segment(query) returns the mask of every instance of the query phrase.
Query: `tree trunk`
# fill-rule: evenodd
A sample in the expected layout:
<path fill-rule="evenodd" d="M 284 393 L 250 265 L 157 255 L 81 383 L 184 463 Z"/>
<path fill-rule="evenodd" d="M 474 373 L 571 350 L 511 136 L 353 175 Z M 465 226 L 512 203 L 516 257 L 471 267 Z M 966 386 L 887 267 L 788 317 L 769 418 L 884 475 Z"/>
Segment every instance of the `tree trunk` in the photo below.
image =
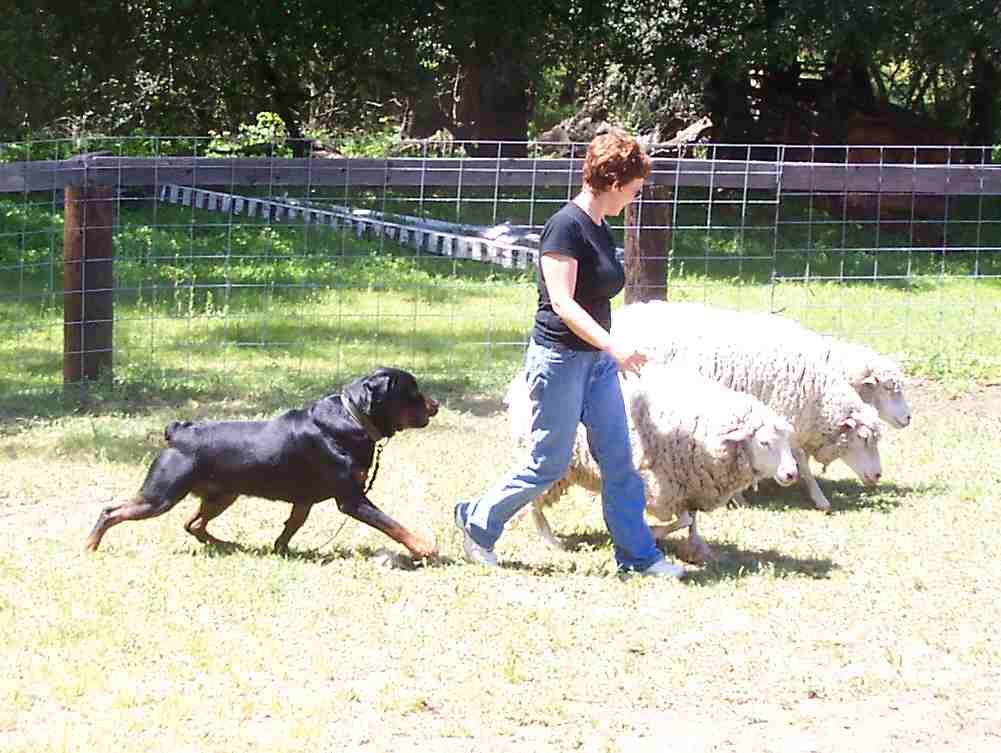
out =
<path fill-rule="evenodd" d="M 449 127 L 450 123 L 436 101 L 433 90 L 425 92 L 419 92 L 407 102 L 407 110 L 404 117 L 400 135 L 405 139 L 427 139 L 436 133 Z"/>
<path fill-rule="evenodd" d="M 628 205 L 626 210 L 625 253 L 624 265 L 626 278 L 625 293 L 625 303 L 667 299 L 667 265 L 671 244 L 673 210 L 674 206 L 674 189 L 666 186 L 647 185 L 641 199 Z"/>
<path fill-rule="evenodd" d="M 829 89 L 829 109 L 834 118 L 847 118 L 852 112 L 873 113 L 877 108 L 876 97 L 867 61 L 859 59 L 855 53 L 850 51 L 842 51 L 827 66 L 825 80 Z"/>
<path fill-rule="evenodd" d="M 404 100 L 405 109 L 401 125 L 401 137 L 405 139 L 425 139 L 442 130 L 452 130 L 453 124 L 449 114 L 443 106 L 443 100 L 439 98 L 441 93 L 438 87 L 442 85 L 437 77 L 425 69 L 415 65 L 417 69 L 412 87 Z"/>
<path fill-rule="evenodd" d="M 1001 74 L 983 50 L 977 50 L 973 55 L 972 86 L 969 109 L 970 144 L 979 145 L 991 145 L 996 143 L 998 124 L 998 101 L 1001 96 Z"/>
<path fill-rule="evenodd" d="M 525 68 L 518 60 L 508 58 L 500 59 L 491 55 L 488 59 L 469 62 L 463 65 L 463 77 L 456 126 L 456 137 L 468 141 L 526 141 L 528 132 L 529 87 L 530 83 Z M 479 145 L 466 145 L 471 156 L 488 157 L 524 157 L 527 153 L 524 143 L 510 144 L 487 143 Z"/>
<path fill-rule="evenodd" d="M 303 138 L 301 117 L 300 113 L 308 110 L 309 95 L 297 78 L 289 76 L 266 61 L 267 57 L 262 50 L 258 69 L 265 87 L 265 96 L 270 102 L 270 108 L 281 117 L 286 127 L 288 142 L 294 157 L 301 158 L 308 154 L 308 144 Z"/>
<path fill-rule="evenodd" d="M 716 71 L 709 78 L 704 95 L 715 130 L 714 140 L 720 143 L 739 144 L 751 143 L 755 141 L 755 127 L 750 108 L 751 92 L 747 77 L 739 80 L 726 73 Z M 738 149 L 734 150 L 724 148 L 716 153 L 721 157 L 732 156 L 738 159 L 746 156 L 746 151 Z"/>

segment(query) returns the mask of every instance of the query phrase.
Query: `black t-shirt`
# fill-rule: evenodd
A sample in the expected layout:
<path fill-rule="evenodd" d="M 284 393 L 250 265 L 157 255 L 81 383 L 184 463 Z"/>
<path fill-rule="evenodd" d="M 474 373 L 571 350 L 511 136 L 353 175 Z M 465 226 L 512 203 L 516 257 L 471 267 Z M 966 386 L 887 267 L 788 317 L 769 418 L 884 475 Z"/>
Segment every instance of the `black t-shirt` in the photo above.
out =
<path fill-rule="evenodd" d="M 621 291 L 625 283 L 624 267 L 616 258 L 615 243 L 607 224 L 596 225 L 587 213 L 575 203 L 570 202 L 550 218 L 541 233 L 538 284 L 538 303 L 532 335 L 536 343 L 576 350 L 597 350 L 572 332 L 553 309 L 541 268 L 541 255 L 552 252 L 574 258 L 578 261 L 574 300 L 607 330 L 611 328 L 611 299 Z"/>

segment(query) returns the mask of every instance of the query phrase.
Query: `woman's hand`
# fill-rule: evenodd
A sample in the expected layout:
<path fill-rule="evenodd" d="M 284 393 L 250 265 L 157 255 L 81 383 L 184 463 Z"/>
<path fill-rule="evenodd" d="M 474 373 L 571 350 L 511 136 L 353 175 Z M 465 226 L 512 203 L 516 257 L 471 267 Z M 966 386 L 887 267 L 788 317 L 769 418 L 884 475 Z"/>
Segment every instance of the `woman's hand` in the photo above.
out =
<path fill-rule="evenodd" d="M 618 363 L 620 370 L 627 378 L 631 375 L 639 376 L 642 368 L 647 362 L 648 358 L 646 354 L 631 347 L 627 346 L 623 346 L 613 340 L 606 348 L 606 352 Z"/>
<path fill-rule="evenodd" d="M 546 251 L 541 258 L 541 268 L 554 310 L 574 333 L 593 346 L 609 354 L 618 363 L 620 370 L 625 376 L 638 375 L 648 359 L 646 355 L 632 347 L 615 342 L 607 331 L 588 314 L 573 298 L 576 282 L 576 276 L 578 263 L 576 259 L 556 252 Z"/>

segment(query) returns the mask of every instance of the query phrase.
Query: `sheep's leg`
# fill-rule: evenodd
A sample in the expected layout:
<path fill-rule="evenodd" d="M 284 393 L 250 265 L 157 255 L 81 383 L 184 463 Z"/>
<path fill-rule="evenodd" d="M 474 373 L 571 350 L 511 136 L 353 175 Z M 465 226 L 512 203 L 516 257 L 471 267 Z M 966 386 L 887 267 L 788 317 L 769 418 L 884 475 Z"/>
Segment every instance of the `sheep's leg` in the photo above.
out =
<path fill-rule="evenodd" d="M 541 506 L 534 503 L 530 505 L 532 518 L 540 536 L 549 547 L 557 549 L 564 549 L 565 545 L 557 539 L 543 511 Z"/>
<path fill-rule="evenodd" d="M 702 565 L 715 559 L 715 554 L 712 550 L 697 532 L 696 513 L 692 512 L 690 520 L 688 539 L 679 543 L 677 550 L 680 559 L 691 564 Z"/>
<path fill-rule="evenodd" d="M 651 530 L 656 540 L 664 539 L 668 534 L 686 527 L 690 527 L 693 523 L 693 515 L 686 511 L 682 511 L 672 523 L 665 525 L 651 526 Z"/>
<path fill-rule="evenodd" d="M 831 505 L 829 501 L 822 491 L 817 481 L 810 470 L 809 460 L 804 451 L 800 448 L 795 448 L 793 451 L 801 481 L 805 485 L 810 498 L 816 508 L 822 510 L 829 510 Z"/>
<path fill-rule="evenodd" d="M 743 491 L 737 491 L 727 500 L 722 500 L 731 508 L 736 509 L 744 507 L 747 505 L 746 499 L 743 494 Z M 759 490 L 759 479 L 755 478 L 750 486 L 756 492 Z"/>
<path fill-rule="evenodd" d="M 702 563 L 716 560 L 715 553 L 700 535 L 697 531 L 696 526 L 695 514 L 693 512 L 692 519 L 692 523 L 689 529 L 689 542 L 691 549 L 695 552 Z"/>

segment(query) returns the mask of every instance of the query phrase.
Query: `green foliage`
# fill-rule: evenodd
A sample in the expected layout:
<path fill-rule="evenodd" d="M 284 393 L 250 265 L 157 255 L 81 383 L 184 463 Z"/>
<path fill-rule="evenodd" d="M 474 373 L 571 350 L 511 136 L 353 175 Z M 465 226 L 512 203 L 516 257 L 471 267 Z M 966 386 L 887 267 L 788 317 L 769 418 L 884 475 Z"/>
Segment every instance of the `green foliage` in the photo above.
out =
<path fill-rule="evenodd" d="M 241 123 L 235 133 L 228 131 L 217 132 L 210 131 L 211 138 L 206 147 L 206 156 L 264 156 L 287 157 L 291 156 L 291 149 L 287 144 L 288 132 L 285 122 L 279 114 L 272 112 L 259 112 L 253 123 Z"/>
<path fill-rule="evenodd" d="M 337 151 L 347 157 L 386 157 L 400 144 L 399 130 L 388 117 L 383 117 L 372 127 L 361 129 L 345 129 L 335 134 L 332 139 Z"/>
<path fill-rule="evenodd" d="M 846 61 L 880 77 L 877 95 L 914 111 L 930 113 L 964 132 L 973 82 L 971 50 L 996 73 L 999 68 L 996 2 L 928 0 L 909 5 L 850 2 L 754 3 L 660 0 L 614 4 L 565 2 L 504 5 L 491 1 L 388 4 L 369 0 L 335 4 L 319 0 L 298 0 L 293 4 L 205 2 L 124 3 L 101 0 L 70 7 L 48 0 L 33 3 L 17 0 L 6 13 L 0 35 L 5 107 L 0 114 L 0 138 L 22 141 L 61 137 L 86 140 L 93 134 L 213 134 L 212 154 L 260 153 L 268 127 L 254 120 L 258 112 L 274 112 L 294 139 L 311 130 L 344 135 L 350 154 L 380 154 L 393 145 L 385 133 L 366 135 L 374 113 L 400 127 L 406 115 L 434 113 L 422 134 L 444 127 L 477 139 L 477 128 L 512 101 L 494 135 L 521 136 L 528 116 L 532 134 L 551 126 L 577 106 L 596 107 L 621 124 L 646 130 L 651 124 L 693 120 L 713 105 L 703 96 L 706 83 L 721 74 L 745 86 L 754 77 L 802 64 L 814 80 L 832 63 Z M 560 101 L 564 72 L 569 71 L 578 96 L 575 102 Z M 36 144 L 34 154 L 59 150 Z M 82 144 L 69 150 L 70 155 L 94 147 Z M 494 96 L 512 81 L 517 81 L 503 96 Z M 101 29 L 100 33 L 80 35 L 80 29 Z"/>
<path fill-rule="evenodd" d="M 535 105 L 532 118 L 529 124 L 529 138 L 535 138 L 540 133 L 552 127 L 563 120 L 575 114 L 579 106 L 578 102 L 574 100 L 561 104 L 560 99 L 564 86 L 570 73 L 564 64 L 553 64 L 543 69 L 535 84 Z"/>
<path fill-rule="evenodd" d="M 48 138 L 45 133 L 32 134 L 24 141 L 0 143 L 0 162 L 14 162 L 67 159 L 80 154 L 105 153 L 113 156 L 128 157 L 205 156 L 208 138 L 162 137 L 135 132 L 129 135 L 109 136 L 94 134 L 81 135 L 73 139 L 59 138 Z"/>

